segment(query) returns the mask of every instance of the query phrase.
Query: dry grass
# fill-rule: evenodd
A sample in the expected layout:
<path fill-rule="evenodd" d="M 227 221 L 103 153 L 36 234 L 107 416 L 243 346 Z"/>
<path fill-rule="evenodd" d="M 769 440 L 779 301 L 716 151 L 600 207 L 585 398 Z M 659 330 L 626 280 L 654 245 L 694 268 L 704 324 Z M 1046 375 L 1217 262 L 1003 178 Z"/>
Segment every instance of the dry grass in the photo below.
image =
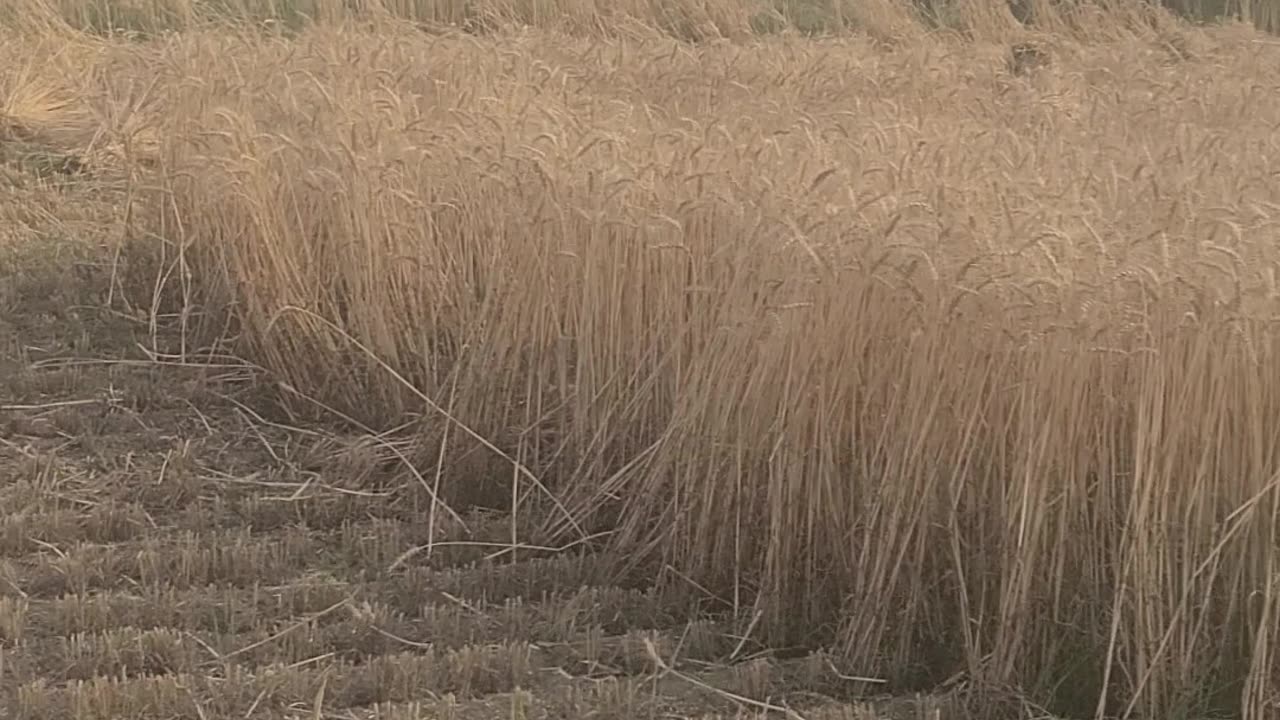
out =
<path fill-rule="evenodd" d="M 910 33 L 917 24 L 952 30 L 990 32 L 993 28 L 1010 27 L 1014 20 L 1044 29 L 1097 16 L 1099 9 L 1114 23 L 1118 16 L 1142 14 L 1135 4 L 1111 0 L 1071 3 L 1060 0 L 1005 0 L 995 3 L 967 3 L 954 0 L 912 0 L 903 3 L 880 0 L 703 0 L 697 3 L 654 0 L 273 0 L 266 2 L 252 0 L 12 0 L 0 14 L 0 22 L 39 27 L 64 24 L 102 34 L 153 35 L 228 22 L 266 27 L 293 33 L 315 21 L 333 23 L 357 14 L 407 20 L 431 28 L 454 27 L 470 33 L 486 33 L 507 24 L 611 36 L 626 32 L 638 23 L 687 40 L 736 38 L 791 29 L 810 34 L 840 33 L 849 30 L 872 33 Z M 1156 4 L 1193 21 L 1244 20 L 1267 32 L 1280 31 L 1280 5 L 1274 0 L 1162 0 Z"/>
<path fill-rule="evenodd" d="M 413 465 L 428 539 L 379 528 L 359 563 L 386 567 L 457 520 L 447 508 L 469 503 L 509 511 L 513 554 L 518 526 L 540 525 L 542 541 L 577 542 L 603 528 L 637 574 L 654 569 L 748 621 L 752 643 L 830 645 L 845 666 L 902 688 L 934 686 L 957 672 L 982 689 L 1017 688 L 1059 711 L 1076 715 L 1229 711 L 1264 718 L 1276 709 L 1278 442 L 1276 235 L 1280 92 L 1264 69 L 1280 61 L 1280 45 L 1241 27 L 1195 30 L 1127 9 L 1077 15 L 1050 34 L 1029 35 L 983 4 L 966 5 L 968 38 L 931 35 L 889 4 L 867 15 L 877 35 L 806 41 L 794 35 L 690 45 L 635 24 L 571 24 L 485 36 L 427 33 L 381 15 L 360 23 L 322 23 L 289 35 L 209 26 L 145 43 L 78 36 L 47 15 L 24 35 L 0 40 L 8 125 L 27 142 L 79 150 L 129 211 L 119 227 L 129 263 L 114 281 L 155 321 L 173 319 L 181 333 L 180 357 L 222 342 L 270 374 L 285 413 L 339 415 L 371 431 L 411 427 L 418 442 L 375 445 L 380 461 Z M 23 577 L 38 587 L 81 596 L 126 580 L 249 588 L 260 573 L 298 573 L 316 548 L 308 535 L 284 535 L 267 547 L 237 529 L 140 542 L 124 556 L 79 543 Z M 502 656 L 502 678 L 439 680 L 507 693 L 523 659 Z M 293 703 L 340 690 L 316 677 L 270 690 Z M 27 606 L 7 605 L 0 617 L 0 639 L 32 624 Z M 117 658 L 113 636 L 75 644 L 75 658 Z M 126 640 L 185 668 L 165 634 Z M 767 689 L 768 679 L 743 669 L 742 683 Z"/>

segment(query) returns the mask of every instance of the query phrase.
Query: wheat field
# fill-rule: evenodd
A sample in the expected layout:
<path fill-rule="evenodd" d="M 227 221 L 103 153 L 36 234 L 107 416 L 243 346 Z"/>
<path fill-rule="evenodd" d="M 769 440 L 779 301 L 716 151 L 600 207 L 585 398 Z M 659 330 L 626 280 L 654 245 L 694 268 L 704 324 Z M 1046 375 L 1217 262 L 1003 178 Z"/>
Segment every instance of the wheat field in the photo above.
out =
<path fill-rule="evenodd" d="M 8 330 L 5 459 L 15 479 L 0 491 L 0 674 L 5 717 L 691 717 L 701 712 L 852 718 L 892 712 L 863 699 L 929 693 L 909 717 L 1027 717 L 1273 717 L 1280 712 L 1280 591 L 1280 286 L 1280 41 L 1240 22 L 1200 27 L 1137 3 L 1037 8 L 1038 23 L 1024 28 L 1002 3 L 961 2 L 930 18 L 904 3 L 815 4 L 826 33 L 801 32 L 800 10 L 764 12 L 741 3 L 354 4 L 316 3 L 305 22 L 276 22 L 241 5 L 25 0 L 11 4 L 0 41 L 0 211 Z"/>

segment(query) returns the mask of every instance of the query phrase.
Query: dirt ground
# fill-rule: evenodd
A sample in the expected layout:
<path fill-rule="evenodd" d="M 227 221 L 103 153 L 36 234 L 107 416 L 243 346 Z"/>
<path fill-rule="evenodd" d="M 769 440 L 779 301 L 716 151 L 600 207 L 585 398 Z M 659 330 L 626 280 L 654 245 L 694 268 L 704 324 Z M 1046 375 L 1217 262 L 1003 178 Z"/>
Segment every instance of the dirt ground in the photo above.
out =
<path fill-rule="evenodd" d="M 77 174 L 56 159 L 9 151 L 0 165 L 0 717 L 19 720 L 302 718 L 669 718 L 692 717 L 941 718 L 971 715 L 938 698 L 852 703 L 867 686 L 837 673 L 821 655 L 785 660 L 741 637 L 746 626 L 697 613 L 687 593 L 611 583 L 609 558 L 579 550 L 511 549 L 512 519 L 477 513 L 431 518 L 429 493 L 410 473 L 379 467 L 386 448 L 378 439 L 274 422 L 257 411 L 264 380 L 243 364 L 217 357 L 182 362 L 153 351 L 170 330 L 122 301 L 113 246 L 129 228 L 123 187 Z"/>

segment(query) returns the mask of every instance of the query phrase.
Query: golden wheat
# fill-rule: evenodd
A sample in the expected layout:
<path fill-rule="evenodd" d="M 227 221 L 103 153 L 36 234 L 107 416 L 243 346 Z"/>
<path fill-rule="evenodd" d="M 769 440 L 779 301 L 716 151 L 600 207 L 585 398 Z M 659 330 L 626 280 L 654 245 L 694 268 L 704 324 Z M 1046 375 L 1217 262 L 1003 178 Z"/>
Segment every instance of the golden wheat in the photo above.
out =
<path fill-rule="evenodd" d="M 79 91 L 117 137 L 158 136 L 161 194 L 139 253 L 161 253 L 159 279 L 188 305 L 225 313 L 190 331 L 212 341 L 232 319 L 239 350 L 315 403 L 380 429 L 421 413 L 424 463 L 442 457 L 446 497 L 545 511 L 547 532 L 581 536 L 604 524 L 642 569 L 659 560 L 721 599 L 768 642 L 833 642 L 858 671 L 906 684 L 937 682 L 961 668 L 983 684 L 1020 686 L 1070 713 L 1230 708 L 1261 719 L 1274 701 L 1275 657 L 1280 384 L 1276 376 L 1278 87 L 1264 72 L 1280 50 L 1239 28 L 1148 32 L 1086 44 L 1068 34 L 1041 37 L 1048 64 L 1011 74 L 1007 44 L 918 36 L 887 48 L 868 39 L 774 40 L 695 46 L 645 33 L 605 40 L 543 30 L 484 38 L 429 34 L 383 19 L 375 30 L 342 24 L 310 26 L 295 37 L 209 29 L 142 46 L 102 40 Z M 1168 32 L 1195 46 L 1194 58 L 1169 49 Z M 51 65 L 50 84 L 74 78 Z M 0 45 L 6 62 L 24 46 Z"/>

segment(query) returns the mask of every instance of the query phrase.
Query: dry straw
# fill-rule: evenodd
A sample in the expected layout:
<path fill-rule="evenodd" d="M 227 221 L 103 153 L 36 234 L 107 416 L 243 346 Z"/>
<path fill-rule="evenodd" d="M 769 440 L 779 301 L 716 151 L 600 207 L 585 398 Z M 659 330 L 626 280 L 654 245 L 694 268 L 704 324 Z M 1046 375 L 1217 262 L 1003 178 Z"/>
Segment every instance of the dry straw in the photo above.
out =
<path fill-rule="evenodd" d="M 442 489 L 452 501 L 499 498 L 521 512 L 545 508 L 548 532 L 579 535 L 606 524 L 640 571 L 659 560 L 724 598 L 767 640 L 834 642 L 857 672 L 906 685 L 939 681 L 961 667 L 978 683 L 1026 688 L 1062 711 L 1145 714 L 1225 708 L 1264 718 L 1274 693 L 1280 386 L 1276 372 L 1277 97 L 1265 68 L 1280 51 L 1238 28 L 1210 31 L 1132 23 L 1086 46 L 1075 31 L 1042 38 L 1050 61 L 1022 77 L 1007 72 L 1006 45 L 899 34 L 891 49 L 866 39 L 758 41 L 693 45 L 655 36 L 597 38 L 530 30 L 493 37 L 429 34 L 382 19 L 377 30 L 322 24 L 294 36 L 198 31 L 99 61 L 128 67 L 149 90 L 164 146 L 165 209 L 154 225 L 189 303 L 228 310 L 241 350 L 284 382 L 373 427 L 424 411 L 424 457 L 434 462 L 449 425 Z M 1170 32 L 1198 54 L 1170 52 Z"/>

